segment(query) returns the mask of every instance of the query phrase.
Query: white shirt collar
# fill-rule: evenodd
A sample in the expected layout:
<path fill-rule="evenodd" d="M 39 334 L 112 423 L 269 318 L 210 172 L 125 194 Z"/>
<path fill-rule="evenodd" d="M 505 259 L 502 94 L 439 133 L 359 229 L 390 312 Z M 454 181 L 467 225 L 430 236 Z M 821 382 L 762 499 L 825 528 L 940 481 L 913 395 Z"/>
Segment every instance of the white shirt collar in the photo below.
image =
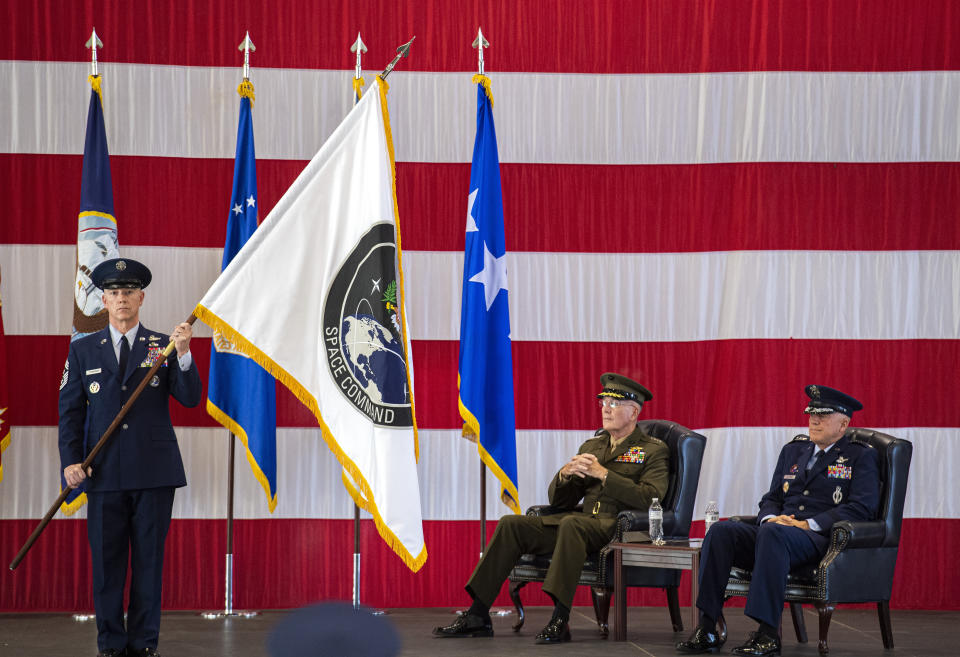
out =
<path fill-rule="evenodd" d="M 111 324 L 108 324 L 111 335 L 112 342 L 114 346 L 119 346 L 121 337 L 126 336 L 129 344 L 132 347 L 140 325 L 139 323 L 125 333 L 122 333 Z"/>

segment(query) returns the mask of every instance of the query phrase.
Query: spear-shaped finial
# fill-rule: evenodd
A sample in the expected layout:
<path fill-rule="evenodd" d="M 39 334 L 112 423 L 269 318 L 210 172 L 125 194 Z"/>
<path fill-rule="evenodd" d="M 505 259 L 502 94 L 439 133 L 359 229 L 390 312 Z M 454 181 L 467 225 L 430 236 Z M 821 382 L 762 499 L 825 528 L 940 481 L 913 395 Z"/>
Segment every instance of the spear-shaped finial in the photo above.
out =
<path fill-rule="evenodd" d="M 97 60 L 97 48 L 102 48 L 103 44 L 97 35 L 94 27 L 90 38 L 84 46 L 92 50 L 91 69 L 91 76 L 96 77 L 98 76 Z"/>
<path fill-rule="evenodd" d="M 412 43 L 415 38 L 415 36 L 405 44 L 397 48 L 397 54 L 380 75 L 381 80 L 385 80 L 386 78 L 393 69 L 401 57 L 407 57 Z"/>
<path fill-rule="evenodd" d="M 361 38 L 360 32 L 358 32 L 357 38 L 354 44 L 350 48 L 350 52 L 355 53 L 356 55 L 355 75 L 355 79 L 361 79 L 362 75 L 361 57 L 362 53 L 367 53 L 367 48 Z"/>
<path fill-rule="evenodd" d="M 478 31 L 476 39 L 473 41 L 472 46 L 478 50 L 478 75 L 484 75 L 484 62 L 483 49 L 489 47 L 489 42 L 484 37 L 482 33 L 482 29 L 478 27 Z"/>
<path fill-rule="evenodd" d="M 249 31 L 247 31 L 244 40 L 239 44 L 238 49 L 244 52 L 244 59 L 243 74 L 244 80 L 249 80 L 249 56 L 250 52 L 255 52 L 256 48 L 250 38 Z"/>

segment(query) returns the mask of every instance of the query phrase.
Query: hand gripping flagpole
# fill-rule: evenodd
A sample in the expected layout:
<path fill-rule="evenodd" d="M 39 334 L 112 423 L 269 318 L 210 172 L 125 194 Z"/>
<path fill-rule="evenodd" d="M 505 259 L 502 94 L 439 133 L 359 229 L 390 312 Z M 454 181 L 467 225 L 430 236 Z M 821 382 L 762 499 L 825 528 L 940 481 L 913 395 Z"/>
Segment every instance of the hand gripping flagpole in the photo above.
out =
<path fill-rule="evenodd" d="M 80 465 L 84 472 L 88 471 L 97 455 L 101 452 L 107 442 L 139 397 L 152 378 L 175 349 L 175 343 L 172 338 L 166 348 L 161 352 L 161 356 L 143 378 L 132 394 L 130 398 L 122 407 L 112 422 L 88 455 Z M 10 570 L 16 569 L 71 491 L 70 487 L 66 486 L 19 551 L 9 566 Z M 192 325 L 196 321 L 196 317 L 192 313 L 185 322 Z"/>
<path fill-rule="evenodd" d="M 233 586 L 234 582 L 233 553 L 233 534 L 235 479 L 235 447 L 236 437 L 234 433 L 228 430 L 228 471 L 227 494 L 227 542 L 225 558 L 225 589 L 224 608 L 222 612 L 201 612 L 201 616 L 209 620 L 234 617 L 249 618 L 259 615 L 260 611 L 236 611 L 233 607 Z M 250 64 L 250 53 L 256 50 L 247 30 L 243 40 L 237 48 L 244 53 L 243 74 L 243 80 L 238 91 L 243 91 L 248 87 L 251 94 L 253 87 L 249 80 Z"/>

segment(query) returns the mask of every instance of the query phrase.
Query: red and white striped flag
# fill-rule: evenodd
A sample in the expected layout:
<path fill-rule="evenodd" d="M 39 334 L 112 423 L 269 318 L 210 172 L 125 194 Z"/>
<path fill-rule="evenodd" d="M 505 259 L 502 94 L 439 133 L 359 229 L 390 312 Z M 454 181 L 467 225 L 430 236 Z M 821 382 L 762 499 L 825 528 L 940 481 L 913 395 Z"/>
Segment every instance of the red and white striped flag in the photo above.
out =
<path fill-rule="evenodd" d="M 124 251 L 155 272 L 142 313 L 152 327 L 180 322 L 219 273 L 224 195 L 232 177 L 236 101 L 229 93 L 241 62 L 234 46 L 247 29 L 258 33 L 258 204 L 264 216 L 353 105 L 351 44 L 360 30 L 369 49 L 363 62 L 385 64 L 416 33 L 410 57 L 391 76 L 391 112 L 420 439 L 420 489 L 429 562 L 414 576 L 371 537 L 364 537 L 363 601 L 374 606 L 462 604 L 462 585 L 476 558 L 476 447 L 459 439 L 456 378 L 463 243 L 463 191 L 468 183 L 475 114 L 473 37 L 479 23 L 491 44 L 484 57 L 497 82 L 497 123 L 507 243 L 521 500 L 543 503 L 549 478 L 599 423 L 594 397 L 600 372 L 617 370 L 640 380 L 655 393 L 643 416 L 674 419 L 709 436 L 696 511 L 717 498 L 723 516 L 755 510 L 781 445 L 805 428 L 803 385 L 819 382 L 851 393 L 866 406 L 854 422 L 910 439 L 915 444 L 893 606 L 952 609 L 959 581 L 950 557 L 960 546 L 960 503 L 948 491 L 960 459 L 960 220 L 960 47 L 953 1 L 853 0 L 841 3 L 785 2 L 484 2 L 461 13 L 436 0 L 376 0 L 360 5 L 210 0 L 210 11 L 177 17 L 179 31 L 192 37 L 172 48 L 150 23 L 168 15 L 160 3 L 114 4 L 95 23 L 106 45 L 102 57 L 116 210 L 124 217 Z M 0 190 L 7 205 L 0 241 L 10 307 L 6 319 L 17 420 L 17 472 L 7 471 L 0 524 L 42 515 L 46 495 L 34 490 L 56 445 L 55 392 L 70 325 L 62 281 L 71 279 L 85 84 L 82 42 L 90 29 L 91 3 L 69 3 L 49 17 L 26 4 L 9 9 L 9 39 L 0 40 L 0 80 L 13 129 L 0 132 Z M 311 416 L 291 394 L 277 397 L 278 518 L 267 518 L 256 482 L 237 480 L 236 517 L 249 521 L 237 539 L 290 566 L 297 580 L 266 583 L 262 573 L 240 573 L 238 605 L 273 608 L 350 595 L 349 524 L 353 508 Z M 192 547 L 199 538 L 215 545 L 225 489 L 215 426 L 203 411 L 172 409 L 191 484 L 179 495 L 168 547 L 168 570 L 191 585 L 165 588 L 168 607 L 209 607 L 219 602 L 217 569 L 197 563 Z M 40 605 L 3 586 L 0 610 Z M 198 326 L 192 352 L 204 368 L 209 332 Z M 631 592 L 631 601 L 663 602 L 654 593 Z M 311 289 L 291 283 L 291 302 Z M 503 511 L 491 497 L 488 518 Z"/>

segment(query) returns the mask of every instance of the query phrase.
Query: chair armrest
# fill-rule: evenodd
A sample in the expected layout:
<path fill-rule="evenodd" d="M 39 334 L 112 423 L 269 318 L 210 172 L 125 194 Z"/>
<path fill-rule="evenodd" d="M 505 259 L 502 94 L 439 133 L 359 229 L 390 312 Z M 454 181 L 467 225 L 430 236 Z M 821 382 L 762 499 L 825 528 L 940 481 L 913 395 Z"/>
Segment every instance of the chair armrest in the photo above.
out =
<path fill-rule="evenodd" d="M 883 521 L 861 521 L 857 522 L 844 520 L 836 522 L 831 529 L 831 546 L 837 546 L 841 549 L 878 547 L 882 546 L 885 538 L 885 527 Z"/>
<path fill-rule="evenodd" d="M 538 516 L 545 516 L 574 511 L 582 511 L 582 505 L 578 505 L 572 509 L 568 509 L 557 507 L 550 505 L 535 505 L 528 508 L 525 515 Z"/>
<path fill-rule="evenodd" d="M 731 516 L 728 520 L 735 522 L 740 522 L 750 524 L 757 524 L 758 516 L 754 515 L 740 515 L 738 516 Z"/>
<path fill-rule="evenodd" d="M 620 511 L 617 518 L 616 532 L 613 541 L 619 541 L 622 539 L 624 532 L 631 531 L 645 531 L 648 527 L 648 515 L 647 511 L 633 510 L 626 510 Z"/>

